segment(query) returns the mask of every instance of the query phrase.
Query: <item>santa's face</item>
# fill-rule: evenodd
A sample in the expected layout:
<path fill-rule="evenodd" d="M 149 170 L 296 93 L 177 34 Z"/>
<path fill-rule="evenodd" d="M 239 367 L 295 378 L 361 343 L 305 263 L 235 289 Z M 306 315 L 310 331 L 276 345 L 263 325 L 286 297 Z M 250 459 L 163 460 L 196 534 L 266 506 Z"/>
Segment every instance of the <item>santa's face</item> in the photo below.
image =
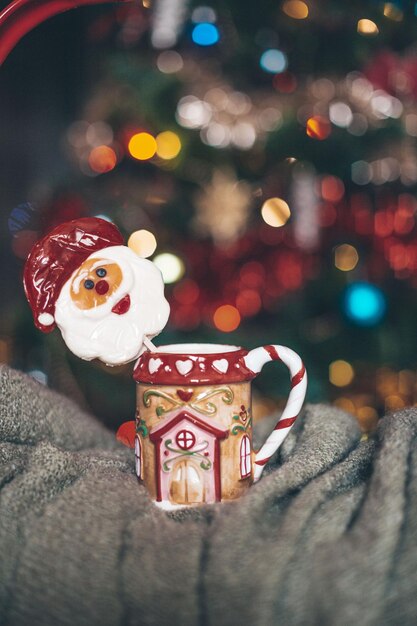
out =
<path fill-rule="evenodd" d="M 164 287 L 161 273 L 150 261 L 142 259 L 125 246 L 113 246 L 93 254 L 77 269 L 65 284 L 56 302 L 55 319 L 70 350 L 80 357 L 87 360 L 98 358 L 110 365 L 126 363 L 138 357 L 142 350 L 144 336 L 153 337 L 161 331 L 167 322 L 169 314 L 169 306 L 164 296 Z"/>
<path fill-rule="evenodd" d="M 85 310 L 100 306 L 106 303 L 109 297 L 119 289 L 123 279 L 122 270 L 118 264 L 104 259 L 89 258 L 81 265 L 79 269 L 71 279 L 70 295 L 72 300 L 80 309 Z"/>

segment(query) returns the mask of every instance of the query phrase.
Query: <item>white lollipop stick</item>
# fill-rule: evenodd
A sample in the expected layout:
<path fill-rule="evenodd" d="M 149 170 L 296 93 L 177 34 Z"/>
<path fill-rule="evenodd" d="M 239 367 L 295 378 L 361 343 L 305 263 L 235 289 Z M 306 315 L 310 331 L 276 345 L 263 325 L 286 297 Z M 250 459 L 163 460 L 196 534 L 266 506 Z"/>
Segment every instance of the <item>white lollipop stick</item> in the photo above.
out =
<path fill-rule="evenodd" d="M 158 349 L 156 347 L 149 338 L 145 335 L 144 335 L 143 339 L 143 343 L 150 352 L 154 352 Z"/>

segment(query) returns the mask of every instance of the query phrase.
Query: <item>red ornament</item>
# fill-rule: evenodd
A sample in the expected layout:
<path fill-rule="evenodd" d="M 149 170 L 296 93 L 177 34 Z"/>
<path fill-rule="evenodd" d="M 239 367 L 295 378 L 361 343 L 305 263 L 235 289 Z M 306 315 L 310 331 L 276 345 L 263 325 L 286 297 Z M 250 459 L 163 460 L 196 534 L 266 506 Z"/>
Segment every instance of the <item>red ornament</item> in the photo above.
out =
<path fill-rule="evenodd" d="M 124 445 L 128 447 L 134 449 L 135 445 L 136 426 L 135 421 L 127 421 L 122 424 L 119 428 L 116 434 L 116 438 Z"/>

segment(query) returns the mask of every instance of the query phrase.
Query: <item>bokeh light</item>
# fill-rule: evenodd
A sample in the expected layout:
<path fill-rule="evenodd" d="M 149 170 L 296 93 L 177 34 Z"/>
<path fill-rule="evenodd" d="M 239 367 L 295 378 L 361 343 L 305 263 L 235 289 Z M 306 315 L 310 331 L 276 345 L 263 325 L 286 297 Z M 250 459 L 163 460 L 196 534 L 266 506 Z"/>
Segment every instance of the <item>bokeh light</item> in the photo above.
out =
<path fill-rule="evenodd" d="M 380 32 L 376 23 L 369 19 L 364 19 L 359 20 L 357 24 L 357 30 L 359 34 L 370 36 L 374 36 Z"/>
<path fill-rule="evenodd" d="M 216 309 L 214 314 L 213 319 L 214 324 L 217 329 L 223 332 L 231 332 L 237 329 L 240 324 L 241 318 L 240 314 L 236 307 L 229 305 L 222 305 Z"/>
<path fill-rule="evenodd" d="M 400 6 L 394 3 L 388 2 L 383 5 L 385 6 L 384 7 L 383 12 L 384 16 L 394 21 L 400 22 L 403 18 L 403 12 L 400 7 Z"/>
<path fill-rule="evenodd" d="M 167 50 L 162 52 L 158 55 L 156 63 L 159 70 L 163 73 L 168 74 L 172 74 L 177 72 L 182 69 L 184 64 L 181 56 L 178 52 L 171 50 Z"/>
<path fill-rule="evenodd" d="M 285 54 L 281 50 L 275 49 L 270 49 L 265 51 L 262 55 L 260 59 L 260 64 L 261 68 L 267 72 L 276 74 L 285 71 L 287 67 L 287 59 Z"/>
<path fill-rule="evenodd" d="M 19 205 L 12 210 L 8 219 L 8 226 L 10 233 L 14 234 L 24 229 L 28 229 L 32 224 L 37 216 L 37 212 L 34 206 L 30 202 L 26 202 Z"/>
<path fill-rule="evenodd" d="M 331 131 L 331 127 L 329 121 L 325 118 L 321 116 L 312 116 L 307 121 L 306 128 L 306 132 L 309 137 L 320 140 L 325 140 L 329 136 Z"/>
<path fill-rule="evenodd" d="M 322 178 L 320 188 L 322 198 L 327 201 L 332 202 L 339 202 L 343 198 L 345 190 L 342 180 L 335 176 L 327 175 Z"/>
<path fill-rule="evenodd" d="M 111 127 L 106 122 L 102 121 L 98 121 L 88 125 L 86 130 L 85 137 L 88 144 L 94 147 L 105 145 L 105 146 L 110 145 L 113 141 L 113 131 Z"/>
<path fill-rule="evenodd" d="M 27 372 L 28 375 L 30 376 L 38 382 L 43 385 L 47 385 L 48 381 L 48 377 L 46 373 L 43 371 L 38 369 L 34 369 Z"/>
<path fill-rule="evenodd" d="M 353 119 L 353 114 L 351 109 L 346 103 L 342 102 L 332 102 L 329 107 L 329 117 L 331 122 L 336 125 L 342 128 L 347 128 L 351 123 Z"/>
<path fill-rule="evenodd" d="M 128 148 L 130 155 L 134 158 L 138 160 L 148 160 L 152 158 L 156 153 L 157 149 L 157 144 L 155 138 L 149 133 L 145 132 L 141 132 L 133 135 L 129 141 Z"/>
<path fill-rule="evenodd" d="M 185 271 L 185 267 L 183 261 L 177 255 L 170 253 L 162 253 L 154 257 L 153 262 L 158 267 L 162 274 L 163 278 L 165 284 L 173 283 L 181 279 Z"/>
<path fill-rule="evenodd" d="M 349 385 L 353 380 L 355 373 L 353 368 L 350 363 L 343 360 L 336 360 L 330 364 L 329 369 L 329 379 L 332 384 L 338 387 L 344 387 Z"/>
<path fill-rule="evenodd" d="M 286 224 L 286 223 L 290 217 L 291 213 L 289 206 L 283 199 L 275 197 L 265 201 L 262 207 L 261 212 L 263 220 L 270 226 L 275 227 L 280 227 Z"/>
<path fill-rule="evenodd" d="M 236 306 L 242 316 L 249 317 L 257 314 L 260 310 L 262 306 L 261 298 L 259 294 L 256 290 L 252 289 L 244 289 L 240 291 L 236 298 Z"/>
<path fill-rule="evenodd" d="M 305 19 L 308 17 L 309 11 L 307 4 L 301 0 L 286 0 L 283 4 L 282 11 L 287 15 L 295 19 Z"/>
<path fill-rule="evenodd" d="M 215 10 L 211 7 L 202 5 L 194 8 L 192 12 L 191 19 L 194 23 L 214 23 L 216 20 L 216 14 Z"/>
<path fill-rule="evenodd" d="M 200 294 L 200 290 L 198 284 L 194 280 L 186 278 L 174 287 L 173 293 L 175 298 L 180 304 L 187 305 L 193 305 L 198 299 Z"/>
<path fill-rule="evenodd" d="M 111 223 L 114 223 L 111 217 L 105 214 L 99 213 L 101 214 L 97 214 L 93 217 L 96 217 L 102 219 Z"/>
<path fill-rule="evenodd" d="M 163 131 L 157 135 L 156 140 L 157 147 L 156 152 L 159 157 L 163 159 L 168 160 L 175 158 L 179 153 L 181 149 L 181 142 L 177 134 L 171 131 Z"/>
<path fill-rule="evenodd" d="M 238 122 L 231 130 L 231 140 L 233 144 L 237 147 L 242 150 L 247 150 L 251 148 L 254 144 L 256 140 L 256 131 L 254 127 L 250 124 L 246 122 Z"/>
<path fill-rule="evenodd" d="M 192 33 L 192 39 L 195 44 L 202 46 L 210 46 L 215 44 L 219 41 L 220 37 L 218 28 L 214 24 L 210 23 L 206 23 L 202 22 L 204 23 L 199 23 L 193 28 Z"/>
<path fill-rule="evenodd" d="M 128 247 L 133 251 L 139 256 L 143 258 L 147 258 L 151 256 L 155 251 L 157 246 L 157 242 L 155 236 L 149 230 L 142 229 L 132 233 L 129 238 L 128 243 Z"/>
<path fill-rule="evenodd" d="M 110 147 L 105 145 L 101 145 L 96 147 L 90 152 L 88 160 L 89 165 L 92 170 L 97 173 L 100 174 L 106 173 L 114 169 L 117 163 L 117 157 L 115 151 Z"/>
<path fill-rule="evenodd" d="M 190 95 L 182 97 L 177 105 L 176 118 L 180 125 L 187 128 L 197 128 L 207 125 L 212 116 L 212 109 L 210 105 L 194 96 Z"/>
<path fill-rule="evenodd" d="M 356 267 L 359 260 L 359 256 L 357 251 L 355 247 L 349 244 L 341 244 L 335 248 L 334 255 L 336 268 L 340 270 L 345 272 L 353 270 Z"/>
<path fill-rule="evenodd" d="M 359 282 L 351 285 L 346 289 L 344 297 L 344 307 L 346 315 L 354 322 L 359 325 L 366 326 L 373 326 L 382 320 L 386 310 L 386 302 L 385 297 L 381 290 L 376 286 L 372 284 L 364 282 Z"/>
<path fill-rule="evenodd" d="M 297 87 L 297 79 L 295 75 L 287 71 L 277 74 L 273 77 L 273 85 L 276 90 L 282 93 L 291 93 L 295 91 Z"/>

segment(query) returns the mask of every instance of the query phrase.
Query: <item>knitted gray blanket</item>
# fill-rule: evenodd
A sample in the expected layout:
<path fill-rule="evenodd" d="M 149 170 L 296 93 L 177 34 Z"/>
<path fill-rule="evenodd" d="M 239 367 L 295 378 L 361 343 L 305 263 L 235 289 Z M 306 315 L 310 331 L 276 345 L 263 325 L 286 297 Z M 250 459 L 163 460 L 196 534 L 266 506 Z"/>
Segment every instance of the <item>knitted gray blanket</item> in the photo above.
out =
<path fill-rule="evenodd" d="M 135 478 L 133 452 L 122 447 L 104 427 L 70 401 L 46 389 L 24 375 L 0 365 L 0 623 L 4 626 L 95 625 L 210 626 L 333 625 L 337 626 L 410 625 L 417 623 L 417 409 L 408 409 L 383 419 L 373 440 L 363 441 L 353 417 L 327 406 L 309 406 L 283 445 L 279 457 L 256 486 L 242 500 L 169 514 L 155 508 Z M 260 438 L 272 425 L 262 423 Z"/>

